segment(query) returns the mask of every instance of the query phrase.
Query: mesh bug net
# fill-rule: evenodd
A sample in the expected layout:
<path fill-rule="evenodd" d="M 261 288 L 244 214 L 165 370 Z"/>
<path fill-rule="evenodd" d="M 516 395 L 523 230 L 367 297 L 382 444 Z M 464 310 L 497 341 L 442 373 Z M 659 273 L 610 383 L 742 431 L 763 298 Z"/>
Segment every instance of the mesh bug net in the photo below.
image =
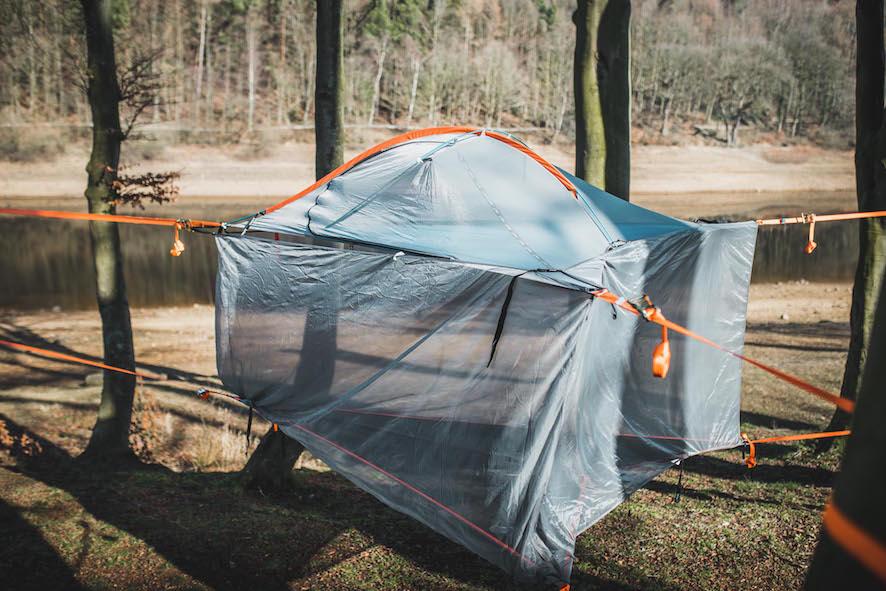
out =
<path fill-rule="evenodd" d="M 666 380 L 651 376 L 651 353 L 661 336 L 661 328 L 591 296 L 600 287 L 636 300 L 648 293 L 669 318 L 738 352 L 743 345 L 747 297 L 756 233 L 755 223 L 700 225 L 670 218 L 621 201 L 546 163 L 512 140 L 488 132 L 429 132 L 374 152 L 301 198 L 252 219 L 247 233 L 218 235 L 219 275 L 217 286 L 217 362 L 224 384 L 341 474 L 388 505 L 407 514 L 504 569 L 517 579 L 558 585 L 569 580 L 576 537 L 655 476 L 684 457 L 739 445 L 740 366 L 737 360 L 691 340 L 672 340 L 673 362 Z"/>

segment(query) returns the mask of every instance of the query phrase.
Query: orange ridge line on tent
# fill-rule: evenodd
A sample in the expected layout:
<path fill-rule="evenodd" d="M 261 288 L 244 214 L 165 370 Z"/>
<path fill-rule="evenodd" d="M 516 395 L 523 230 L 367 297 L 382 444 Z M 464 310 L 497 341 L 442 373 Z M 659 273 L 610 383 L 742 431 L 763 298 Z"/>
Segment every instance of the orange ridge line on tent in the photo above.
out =
<path fill-rule="evenodd" d="M 283 207 L 307 195 L 350 169 L 366 159 L 388 149 L 411 140 L 434 135 L 440 135 L 458 133 L 471 133 L 484 134 L 519 150 L 533 159 L 554 176 L 577 198 L 577 188 L 554 166 L 535 152 L 503 134 L 485 129 L 468 126 L 441 126 L 411 131 L 396 136 L 367 149 L 333 170 L 301 191 L 286 199 L 267 208 L 264 213 L 270 213 Z"/>
<path fill-rule="evenodd" d="M 882 582 L 886 585 L 886 545 L 856 524 L 838 508 L 832 499 L 827 505 L 823 515 L 824 528 L 837 544 L 848 554 L 865 567 Z"/>
<path fill-rule="evenodd" d="M 737 352 L 731 350 L 664 317 L 660 314 L 650 314 L 647 320 L 726 353 L 750 364 L 780 379 L 833 404 L 846 412 L 851 413 L 854 409 L 854 402 L 836 395 L 809 383 L 794 375 L 776 368 Z M 625 298 L 619 297 L 604 288 L 591 293 L 596 297 L 640 317 L 640 312 L 628 303 Z"/>

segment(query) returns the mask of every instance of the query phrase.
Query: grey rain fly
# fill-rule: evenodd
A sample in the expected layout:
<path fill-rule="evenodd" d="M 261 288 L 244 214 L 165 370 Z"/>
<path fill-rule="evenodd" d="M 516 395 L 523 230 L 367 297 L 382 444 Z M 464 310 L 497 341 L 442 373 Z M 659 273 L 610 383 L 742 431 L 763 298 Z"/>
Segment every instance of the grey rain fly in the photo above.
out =
<path fill-rule="evenodd" d="M 676 335 L 671 341 L 673 360 L 666 380 L 651 376 L 651 354 L 661 335 L 660 327 L 615 309 L 588 292 L 601 287 L 631 299 L 648 294 L 667 317 L 737 352 L 743 347 L 748 289 L 756 234 L 755 223 L 695 225 L 629 204 L 561 171 L 578 190 L 575 196 L 552 173 L 522 151 L 484 134 L 444 134 L 411 140 L 366 159 L 303 198 L 255 219 L 248 234 L 218 236 L 217 363 L 225 387 L 249 400 L 259 412 L 360 488 L 504 569 L 516 579 L 561 585 L 570 579 L 576 537 L 640 487 L 682 458 L 739 444 L 740 365 L 736 358 Z"/>

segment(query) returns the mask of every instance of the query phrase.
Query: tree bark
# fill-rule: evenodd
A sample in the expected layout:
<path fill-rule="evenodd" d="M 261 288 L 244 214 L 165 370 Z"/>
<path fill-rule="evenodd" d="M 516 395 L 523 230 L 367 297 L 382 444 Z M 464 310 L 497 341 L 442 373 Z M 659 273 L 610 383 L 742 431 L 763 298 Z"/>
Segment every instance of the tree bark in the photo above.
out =
<path fill-rule="evenodd" d="M 882 163 L 886 155 L 886 130 L 884 126 L 884 80 L 886 73 L 883 26 L 884 18 L 883 0 L 859 0 L 856 9 L 857 34 L 856 95 L 856 150 L 855 159 L 857 198 L 859 211 L 886 210 L 886 172 Z M 850 342 L 840 395 L 853 401 L 860 398 L 860 377 L 865 370 L 875 311 L 886 264 L 886 221 L 881 218 L 859 220 L 859 253 L 854 282 L 850 315 Z M 832 418 L 827 430 L 843 430 L 850 420 L 845 412 L 837 410 Z M 830 448 L 831 443 L 823 443 L 817 448 L 823 450 Z"/>
<path fill-rule="evenodd" d="M 316 145 L 315 166 L 316 177 L 321 178 L 342 164 L 343 156 L 344 127 L 343 122 L 343 97 L 342 6 L 341 0 L 317 2 L 316 39 L 315 126 L 315 141 Z"/>
<path fill-rule="evenodd" d="M 848 519 L 876 540 L 886 541 L 886 507 L 883 503 L 886 493 L 886 430 L 882 427 L 886 419 L 886 397 L 882 391 L 886 378 L 886 365 L 882 363 L 869 363 L 865 366 L 856 408 L 852 422 L 852 432 L 834 489 L 832 502 Z M 805 588 L 811 591 L 829 591 L 833 589 L 883 589 L 886 582 L 879 580 L 859 562 L 845 551 L 827 530 L 823 529 L 806 577 Z M 880 296 L 870 337 L 869 350 L 871 359 L 886 360 L 886 289 L 880 288 Z M 866 0 L 862 0 L 859 4 L 875 4 Z"/>
<path fill-rule="evenodd" d="M 576 175 L 625 200 L 629 200 L 630 166 L 630 50 L 629 35 L 631 8 L 630 0 L 578 0 L 578 6 L 572 17 L 576 27 L 576 40 L 574 58 L 574 90 L 576 106 Z"/>
<path fill-rule="evenodd" d="M 88 79 L 88 97 L 92 115 L 93 129 L 92 151 L 87 165 L 88 183 L 85 193 L 90 213 L 115 214 L 113 182 L 116 178 L 123 135 L 120 126 L 119 110 L 120 92 L 117 80 L 115 54 L 111 17 L 111 0 L 82 0 L 86 35 Z M 104 363 L 132 371 L 135 367 L 130 315 L 122 266 L 122 258 L 117 224 L 90 222 L 90 232 L 96 280 L 97 301 L 102 323 Z M 98 417 L 84 456 L 115 462 L 135 458 L 128 443 L 135 384 L 134 376 L 105 371 Z"/>
<path fill-rule="evenodd" d="M 241 472 L 240 477 L 241 483 L 247 488 L 260 490 L 265 493 L 282 491 L 288 488 L 290 484 L 290 475 L 294 466 L 304 449 L 300 443 L 284 434 L 282 430 L 275 430 L 272 426 L 265 435 Z"/>

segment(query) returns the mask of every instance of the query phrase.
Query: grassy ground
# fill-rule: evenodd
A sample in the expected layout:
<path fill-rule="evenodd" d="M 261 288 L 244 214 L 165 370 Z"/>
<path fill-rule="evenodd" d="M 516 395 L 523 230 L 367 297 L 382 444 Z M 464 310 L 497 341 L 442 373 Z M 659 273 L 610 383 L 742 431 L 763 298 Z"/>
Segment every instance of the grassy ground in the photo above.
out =
<path fill-rule="evenodd" d="M 135 310 L 136 344 L 144 368 L 166 374 L 170 380 L 140 389 L 134 438 L 146 465 L 118 473 L 93 473 L 75 460 L 87 440 L 98 399 L 99 383 L 88 369 L 0 351 L 0 581 L 8 589 L 512 589 L 503 573 L 453 543 L 384 506 L 314 461 L 294 472 L 295 490 L 279 498 L 245 493 L 237 487 L 235 471 L 244 464 L 243 412 L 232 406 L 195 400 L 190 384 L 213 384 L 212 312 L 207 306 L 185 309 Z M 748 471 L 738 450 L 692 458 L 685 463 L 682 498 L 675 503 L 676 470 L 664 474 L 579 537 L 573 581 L 575 589 L 798 589 L 816 539 L 822 509 L 838 464 L 840 446 L 825 455 L 815 455 L 811 444 L 760 446 L 760 466 Z M 838 389 L 848 336 L 848 285 L 793 284 L 753 286 L 747 352 L 833 390 Z M 742 428 L 754 436 L 819 430 L 830 416 L 828 406 L 751 368 L 745 371 Z M 98 354 L 97 314 L 87 312 L 15 314 L 0 314 L 0 337 L 86 354 Z"/>

